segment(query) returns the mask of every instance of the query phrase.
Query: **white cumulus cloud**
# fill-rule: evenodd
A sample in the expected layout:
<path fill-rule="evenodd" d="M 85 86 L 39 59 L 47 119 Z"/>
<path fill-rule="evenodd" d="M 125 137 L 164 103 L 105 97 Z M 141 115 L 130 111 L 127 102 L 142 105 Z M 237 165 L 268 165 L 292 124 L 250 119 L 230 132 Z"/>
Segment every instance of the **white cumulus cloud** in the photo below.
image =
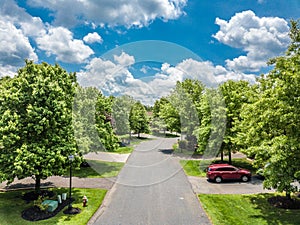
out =
<path fill-rule="evenodd" d="M 129 55 L 124 52 L 122 52 L 120 56 L 114 55 L 114 61 L 120 65 L 123 66 L 128 66 L 134 64 L 135 60 L 133 56 Z"/>
<path fill-rule="evenodd" d="M 169 94 L 171 90 L 175 87 L 177 81 L 182 81 L 188 78 L 199 80 L 208 86 L 215 86 L 220 83 L 230 79 L 233 80 L 248 80 L 251 82 L 255 82 L 255 75 L 251 74 L 247 74 L 230 71 L 221 66 L 215 66 L 209 61 L 200 62 L 193 59 L 186 59 L 174 66 L 172 66 L 168 63 L 163 63 L 159 71 L 153 76 L 148 77 L 146 76 L 138 79 L 129 71 L 128 66 L 135 62 L 134 57 L 123 52 L 119 55 L 114 55 L 113 61 L 96 58 L 92 59 L 85 68 L 85 69 L 77 73 L 79 83 L 83 86 L 91 86 L 96 87 L 102 91 L 106 95 L 112 95 L 116 96 L 123 95 L 129 95 L 142 102 L 147 105 L 151 105 L 158 99 Z"/>
<path fill-rule="evenodd" d="M 34 17 L 29 14 L 22 8 L 18 6 L 14 0 L 2 0 L 1 2 L 0 13 L 2 20 L 9 22 L 10 22 L 22 30 L 23 34 L 27 36 L 34 37 L 40 36 L 44 34 L 45 32 L 45 28 L 41 18 L 37 17 Z"/>
<path fill-rule="evenodd" d="M 103 26 L 104 24 L 112 27 L 116 26 L 137 27 L 147 26 L 151 22 L 156 19 L 161 19 L 164 21 L 176 19 L 184 13 L 183 8 L 187 5 L 187 0 L 134 0 L 136 1 L 128 0 L 117 1 L 113 0 L 98 0 L 100 1 L 90 0 L 81 1 L 67 0 L 62 1 L 58 0 L 28 0 L 27 3 L 34 7 L 44 7 L 50 9 L 55 17 L 55 24 L 69 27 L 79 23 L 83 23 L 87 21 L 92 21 L 91 25 Z"/>
<path fill-rule="evenodd" d="M 15 74 L 19 68 L 25 65 L 25 59 L 29 59 L 31 60 L 38 61 L 38 57 L 36 53 L 34 48 L 31 43 L 32 39 L 42 35 L 45 33 L 44 25 L 42 21 L 39 17 L 33 17 L 27 13 L 24 9 L 19 7 L 14 0 L 2 0 L 0 10 L 0 77 L 8 75 L 11 76 Z"/>
<path fill-rule="evenodd" d="M 177 65 L 176 67 L 185 72 L 185 79 L 188 78 L 195 79 L 199 80 L 207 86 L 208 86 L 212 87 L 217 85 L 228 80 L 247 80 L 254 84 L 256 77 L 256 75 L 254 74 L 247 74 L 240 72 L 229 70 L 226 68 L 222 66 L 218 65 L 214 65 L 212 62 L 208 61 L 198 61 L 191 59 L 186 59 Z"/>
<path fill-rule="evenodd" d="M 263 67 L 267 66 L 266 63 L 268 59 L 283 53 L 289 44 L 289 29 L 287 21 L 281 18 L 275 17 L 257 17 L 253 11 L 248 10 L 235 14 L 228 22 L 217 17 L 215 23 L 220 26 L 220 30 L 212 37 L 225 44 L 235 48 L 239 48 L 244 50 L 246 54 L 233 59 L 226 60 L 226 64 L 228 68 L 237 71 L 248 71 L 257 72 Z"/>
<path fill-rule="evenodd" d="M 36 61 L 38 60 L 38 57 L 34 51 L 29 41 L 28 37 L 25 36 L 22 30 L 17 28 L 14 24 L 8 21 L 4 21 L 2 16 L 0 18 L 0 67 L 2 67 L 0 70 L 0 76 L 11 75 L 16 72 L 19 67 L 24 64 L 25 59 L 28 59 Z"/>
<path fill-rule="evenodd" d="M 87 34 L 83 39 L 84 41 L 85 42 L 89 44 L 94 43 L 103 43 L 103 39 L 102 38 L 97 32 L 94 32 L 92 33 Z"/>
<path fill-rule="evenodd" d="M 39 49 L 44 50 L 48 56 L 52 55 L 56 55 L 56 60 L 69 63 L 84 63 L 94 52 L 89 46 L 85 45 L 83 41 L 78 39 L 74 39 L 72 32 L 65 28 L 61 27 L 50 27 L 46 35 L 37 38 L 36 41 L 38 45 Z"/>

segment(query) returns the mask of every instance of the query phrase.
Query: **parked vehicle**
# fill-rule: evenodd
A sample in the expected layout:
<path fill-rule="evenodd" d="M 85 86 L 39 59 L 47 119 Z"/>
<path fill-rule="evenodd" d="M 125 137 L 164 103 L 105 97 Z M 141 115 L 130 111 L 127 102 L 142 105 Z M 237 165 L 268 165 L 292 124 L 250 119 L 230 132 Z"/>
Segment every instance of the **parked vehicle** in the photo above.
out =
<path fill-rule="evenodd" d="M 211 180 L 217 182 L 215 183 L 220 183 L 224 180 L 240 180 L 244 182 L 246 182 L 250 180 L 251 178 L 251 173 L 249 170 L 243 169 L 238 168 L 228 164 L 213 164 L 207 167 L 207 176 L 208 180 Z"/>

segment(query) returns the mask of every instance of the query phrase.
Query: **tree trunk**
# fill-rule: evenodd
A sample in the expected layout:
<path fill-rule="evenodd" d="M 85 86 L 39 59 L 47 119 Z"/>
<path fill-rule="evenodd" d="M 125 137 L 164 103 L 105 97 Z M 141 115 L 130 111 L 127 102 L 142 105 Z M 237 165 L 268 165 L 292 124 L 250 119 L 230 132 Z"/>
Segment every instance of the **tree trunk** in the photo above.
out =
<path fill-rule="evenodd" d="M 291 200 L 291 193 L 290 192 L 286 192 L 286 198 L 289 200 Z"/>
<path fill-rule="evenodd" d="M 221 161 L 223 162 L 224 161 L 224 157 L 223 150 L 221 150 Z"/>
<path fill-rule="evenodd" d="M 223 163 L 224 159 L 224 142 L 222 142 L 221 147 L 221 152 L 220 150 L 221 156 L 221 160 Z"/>
<path fill-rule="evenodd" d="M 228 156 L 230 166 L 232 163 L 231 151 L 229 147 L 228 152 Z"/>
<path fill-rule="evenodd" d="M 35 192 L 38 194 L 42 193 L 41 192 L 40 188 L 41 184 L 41 177 L 38 175 L 36 175 L 35 178 Z"/>

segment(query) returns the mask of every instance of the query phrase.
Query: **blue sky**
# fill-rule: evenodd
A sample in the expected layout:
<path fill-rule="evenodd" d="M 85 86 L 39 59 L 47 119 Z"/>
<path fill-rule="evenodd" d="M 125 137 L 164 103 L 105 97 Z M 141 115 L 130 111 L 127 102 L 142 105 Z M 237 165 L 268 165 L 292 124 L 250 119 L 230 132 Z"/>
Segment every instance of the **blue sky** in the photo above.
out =
<path fill-rule="evenodd" d="M 154 100 L 167 94 L 177 81 L 181 81 L 187 78 L 196 78 L 208 83 L 213 81 L 217 83 L 232 79 L 236 80 L 245 79 L 254 82 L 256 76 L 269 70 L 266 64 L 267 60 L 283 53 L 289 43 L 288 33 L 289 19 L 298 19 L 300 14 L 300 0 L 283 1 L 279 0 L 216 0 L 212 1 L 200 0 L 125 0 L 121 1 L 113 0 L 60 0 L 2 0 L 0 4 L 0 76 L 13 76 L 19 68 L 23 66 L 26 58 L 31 59 L 38 63 L 44 61 L 52 64 L 57 63 L 70 72 L 77 72 L 79 82 L 86 86 L 96 86 L 107 95 L 118 95 L 127 94 L 131 95 L 147 104 L 152 104 Z"/>

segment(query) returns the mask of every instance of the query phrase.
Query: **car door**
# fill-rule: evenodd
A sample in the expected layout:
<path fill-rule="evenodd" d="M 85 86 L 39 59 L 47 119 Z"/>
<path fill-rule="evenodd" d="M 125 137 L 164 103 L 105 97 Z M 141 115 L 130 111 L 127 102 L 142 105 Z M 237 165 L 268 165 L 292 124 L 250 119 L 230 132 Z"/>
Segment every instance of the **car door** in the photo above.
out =
<path fill-rule="evenodd" d="M 237 177 L 238 175 L 236 169 L 232 167 L 224 167 L 223 170 L 223 179 L 227 179 L 229 180 L 234 179 L 238 179 Z"/>
<path fill-rule="evenodd" d="M 231 179 L 240 179 L 241 174 L 240 176 L 239 172 L 239 169 L 237 168 L 232 167 L 231 170 Z"/>

